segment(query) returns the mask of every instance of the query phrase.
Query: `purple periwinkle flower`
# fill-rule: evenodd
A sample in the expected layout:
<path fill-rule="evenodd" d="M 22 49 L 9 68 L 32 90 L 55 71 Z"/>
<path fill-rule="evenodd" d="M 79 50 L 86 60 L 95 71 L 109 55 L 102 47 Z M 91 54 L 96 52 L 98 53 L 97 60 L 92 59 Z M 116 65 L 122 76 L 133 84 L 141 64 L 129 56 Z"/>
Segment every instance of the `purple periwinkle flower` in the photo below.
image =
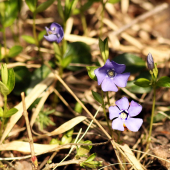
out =
<path fill-rule="evenodd" d="M 47 41 L 60 43 L 62 40 L 64 36 L 64 32 L 62 26 L 57 23 L 52 23 L 50 27 L 48 28 L 49 27 L 45 27 L 46 30 L 48 35 L 46 36 L 43 37 L 47 40 Z"/>
<path fill-rule="evenodd" d="M 131 118 L 135 116 L 136 116 L 141 112 L 142 108 L 142 106 L 136 102 L 132 100 L 129 107 L 129 102 L 127 98 L 125 97 L 124 97 L 114 103 L 117 105 L 115 106 L 110 106 L 109 109 L 109 119 L 111 120 L 114 119 L 114 120 L 112 122 L 112 128 L 116 130 L 123 131 L 124 131 L 124 127 L 126 127 L 130 130 L 134 132 L 137 132 L 141 126 L 143 122 L 143 120 L 139 118 Z"/>
<path fill-rule="evenodd" d="M 147 63 L 148 69 L 152 71 L 154 68 L 154 63 L 153 58 L 151 53 L 149 53 L 147 57 Z"/>
<path fill-rule="evenodd" d="M 123 73 L 126 67 L 124 64 L 119 64 L 113 61 L 110 61 L 108 58 L 104 66 L 96 69 L 94 72 L 96 76 L 98 81 L 98 85 L 102 84 L 101 85 L 101 87 L 103 91 L 112 91 L 117 92 L 118 90 L 117 86 L 121 87 L 125 87 L 127 83 L 127 81 L 130 75 L 130 73 Z"/>

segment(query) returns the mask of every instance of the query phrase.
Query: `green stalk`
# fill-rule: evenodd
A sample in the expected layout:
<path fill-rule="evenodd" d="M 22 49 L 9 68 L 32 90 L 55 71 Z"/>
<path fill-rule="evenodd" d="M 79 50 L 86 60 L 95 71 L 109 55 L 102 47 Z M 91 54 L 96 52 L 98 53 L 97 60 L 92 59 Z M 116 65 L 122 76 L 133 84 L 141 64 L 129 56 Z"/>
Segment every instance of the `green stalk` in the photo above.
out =
<path fill-rule="evenodd" d="M 109 107 L 110 107 L 110 101 L 108 92 L 106 92 L 107 96 L 107 99 Z"/>
<path fill-rule="evenodd" d="M 101 15 L 102 17 L 100 23 L 100 36 L 102 36 L 103 20 L 104 16 L 105 4 L 103 0 L 102 2 L 102 10 Z"/>
<path fill-rule="evenodd" d="M 108 129 L 109 127 L 110 134 L 112 134 L 112 132 L 111 128 L 109 124 L 109 121 L 107 117 L 105 106 L 104 99 L 104 95 L 102 90 L 101 89 L 102 97 L 102 102 L 103 100 L 102 105 L 105 117 L 107 123 Z"/>
<path fill-rule="evenodd" d="M 3 28 L 3 32 L 2 30 L 3 36 L 4 45 L 5 51 L 5 60 L 7 64 L 8 62 L 8 58 L 6 48 L 7 50 L 6 41 L 6 30 L 4 26 Z"/>
<path fill-rule="evenodd" d="M 154 87 L 153 91 L 154 89 L 153 98 L 152 110 L 150 124 L 149 134 L 147 140 L 146 152 L 148 150 L 151 139 L 152 129 L 153 124 L 154 112 L 155 108 L 156 94 L 156 88 L 154 85 L 153 89 Z"/>
<path fill-rule="evenodd" d="M 33 33 L 34 37 L 37 47 L 39 47 L 39 43 L 37 38 L 36 29 L 35 21 L 36 15 L 37 14 L 33 13 Z"/>
<path fill-rule="evenodd" d="M 2 122 L 0 130 L 0 139 L 2 137 L 3 131 L 5 124 L 5 117 L 2 117 Z M 4 95 L 4 109 L 3 114 L 4 114 L 6 113 L 7 109 L 7 97 L 8 96 Z M 4 116 L 4 115 L 3 115 L 3 116 Z"/>

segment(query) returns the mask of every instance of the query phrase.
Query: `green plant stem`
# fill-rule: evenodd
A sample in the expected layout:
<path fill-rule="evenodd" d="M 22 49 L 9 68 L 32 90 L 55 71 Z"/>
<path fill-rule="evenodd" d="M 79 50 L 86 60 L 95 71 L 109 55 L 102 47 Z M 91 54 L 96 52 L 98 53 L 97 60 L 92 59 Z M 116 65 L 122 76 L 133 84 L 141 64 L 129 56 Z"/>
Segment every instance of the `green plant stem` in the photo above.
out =
<path fill-rule="evenodd" d="M 4 45 L 5 51 L 5 60 L 7 64 L 8 62 L 7 50 L 6 41 L 6 30 L 4 26 L 3 28 L 3 32 L 2 30 L 3 36 Z"/>
<path fill-rule="evenodd" d="M 4 114 L 7 110 L 7 97 L 8 96 L 4 95 Z"/>
<path fill-rule="evenodd" d="M 107 123 L 108 129 L 109 127 L 110 134 L 112 134 L 112 132 L 111 128 L 109 124 L 109 121 L 107 117 L 105 106 L 104 99 L 104 95 L 102 90 L 101 89 L 103 103 L 102 104 L 103 109 L 105 117 Z"/>
<path fill-rule="evenodd" d="M 37 47 L 39 47 L 39 43 L 37 38 L 36 29 L 35 21 L 36 15 L 37 14 L 33 13 L 33 33 L 36 44 Z"/>
<path fill-rule="evenodd" d="M 110 107 L 110 103 L 109 94 L 110 93 L 106 92 L 107 96 L 107 99 L 109 107 Z"/>
<path fill-rule="evenodd" d="M 102 36 L 102 32 L 103 24 L 104 14 L 105 8 L 105 4 L 104 0 L 102 0 L 102 8 L 101 17 L 102 17 L 100 21 L 100 36 Z"/>
<path fill-rule="evenodd" d="M 2 118 L 2 122 L 0 130 L 0 139 L 2 136 L 5 123 L 5 119 L 7 118 L 3 117 Z M 4 109 L 3 114 L 5 114 L 7 110 L 7 97 L 8 96 L 4 95 Z"/>
<path fill-rule="evenodd" d="M 151 139 L 152 129 L 153 124 L 154 112 L 155 108 L 156 94 L 156 88 L 154 85 L 154 87 L 153 91 L 154 89 L 153 98 L 152 110 L 150 124 L 149 134 L 147 140 L 146 152 L 148 150 Z"/>

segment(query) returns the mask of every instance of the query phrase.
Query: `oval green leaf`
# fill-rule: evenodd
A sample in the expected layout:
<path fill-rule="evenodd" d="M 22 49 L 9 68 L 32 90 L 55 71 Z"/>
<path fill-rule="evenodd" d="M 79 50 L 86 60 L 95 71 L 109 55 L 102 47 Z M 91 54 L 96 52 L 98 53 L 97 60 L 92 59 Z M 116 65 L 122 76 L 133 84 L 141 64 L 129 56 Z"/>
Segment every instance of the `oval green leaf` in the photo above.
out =
<path fill-rule="evenodd" d="M 36 44 L 36 43 L 35 39 L 31 36 L 27 35 L 23 35 L 22 38 L 28 43 L 32 44 Z"/>
<path fill-rule="evenodd" d="M 168 87 L 169 89 L 170 85 L 170 77 L 165 76 L 161 77 L 157 82 L 156 85 L 160 87 Z"/>
<path fill-rule="evenodd" d="M 92 89 L 92 94 L 95 100 L 102 104 L 103 102 L 102 97 L 100 95 L 100 93 L 99 95 L 96 91 L 95 93 Z"/>
<path fill-rule="evenodd" d="M 10 117 L 15 114 L 18 110 L 19 109 L 13 108 L 4 113 L 3 117 L 7 118 Z"/>
<path fill-rule="evenodd" d="M 18 54 L 22 52 L 23 49 L 24 48 L 18 45 L 16 45 L 11 48 L 10 49 L 8 55 L 8 57 L 14 57 L 18 55 Z"/>
<path fill-rule="evenodd" d="M 134 83 L 136 85 L 142 87 L 149 87 L 150 85 L 150 80 L 149 80 L 145 78 L 141 78 L 137 79 Z"/>
<path fill-rule="evenodd" d="M 45 1 L 45 2 L 40 4 L 35 11 L 35 13 L 39 13 L 42 12 L 48 8 L 55 0 L 47 0 L 49 1 Z"/>

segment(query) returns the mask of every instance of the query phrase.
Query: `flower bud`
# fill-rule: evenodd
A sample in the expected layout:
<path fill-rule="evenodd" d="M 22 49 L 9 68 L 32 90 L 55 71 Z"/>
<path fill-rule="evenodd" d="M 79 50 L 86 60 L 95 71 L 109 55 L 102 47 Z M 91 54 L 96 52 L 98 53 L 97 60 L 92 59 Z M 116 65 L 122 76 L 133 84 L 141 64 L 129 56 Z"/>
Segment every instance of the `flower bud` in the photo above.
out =
<path fill-rule="evenodd" d="M 152 71 L 154 68 L 154 63 L 153 58 L 151 53 L 149 53 L 147 57 L 147 63 L 148 69 Z"/>

